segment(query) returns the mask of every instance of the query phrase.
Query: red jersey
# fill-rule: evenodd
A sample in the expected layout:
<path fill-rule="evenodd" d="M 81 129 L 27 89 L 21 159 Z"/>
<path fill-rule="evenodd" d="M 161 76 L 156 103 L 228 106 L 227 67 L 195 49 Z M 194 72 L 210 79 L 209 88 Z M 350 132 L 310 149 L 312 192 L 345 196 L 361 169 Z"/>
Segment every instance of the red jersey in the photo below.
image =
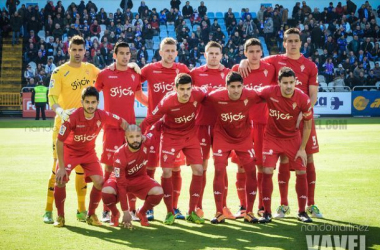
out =
<path fill-rule="evenodd" d="M 128 68 L 126 71 L 122 71 L 118 70 L 113 71 L 108 69 L 105 69 L 100 72 L 95 83 L 95 86 L 98 91 L 103 91 L 104 95 L 104 111 L 110 111 L 126 120 L 130 124 L 135 124 L 135 115 L 134 108 L 135 96 L 135 92 L 141 90 L 141 79 L 140 75 L 136 73 L 133 69 Z"/>
<path fill-rule="evenodd" d="M 228 143 L 238 143 L 245 139 L 250 135 L 251 131 L 249 116 L 249 111 L 253 104 L 261 101 L 257 94 L 254 90 L 243 89 L 240 99 L 234 101 L 229 98 L 227 89 L 225 87 L 213 91 L 208 95 L 206 100 L 206 104 L 212 104 L 216 112 L 217 118 L 214 131 L 219 130 Z"/>
<path fill-rule="evenodd" d="M 308 96 L 303 92 L 296 88 L 294 93 L 291 98 L 286 98 L 282 96 L 280 86 L 276 85 L 277 86 L 268 86 L 257 90 L 257 94 L 264 100 L 267 102 L 269 113 L 268 125 L 267 125 L 265 133 L 271 136 L 278 138 L 289 138 L 299 136 L 299 131 L 296 127 L 297 120 L 300 112 L 304 113 L 303 114 L 303 119 L 307 121 L 308 120 L 312 119 L 311 102 Z"/>
<path fill-rule="evenodd" d="M 134 152 L 130 151 L 127 143 L 121 146 L 115 153 L 113 158 L 113 162 L 114 169 L 113 174 L 115 177 L 117 184 L 119 197 L 126 197 L 126 189 L 129 183 L 139 177 L 147 175 L 146 169 L 146 165 L 148 161 L 148 146 L 149 140 L 142 143 L 141 147 L 138 151 Z M 123 211 L 128 210 L 127 199 L 120 198 L 120 204 Z"/>
<path fill-rule="evenodd" d="M 309 85 L 319 86 L 318 81 L 318 71 L 317 67 L 315 63 L 306 58 L 301 54 L 301 57 L 297 60 L 290 59 L 284 54 L 280 55 L 275 55 L 264 58 L 263 61 L 272 64 L 275 68 L 276 75 L 276 79 L 278 79 L 278 73 L 281 68 L 285 66 L 291 68 L 295 72 L 296 78 L 296 87 L 300 89 L 309 96 Z"/>
<path fill-rule="evenodd" d="M 206 87 L 216 88 L 225 87 L 226 83 L 225 79 L 230 70 L 227 67 L 222 70 L 216 69 L 210 69 L 205 65 L 194 69 L 190 72 L 193 82 L 194 86 L 201 87 Z M 202 104 L 199 109 L 196 118 L 196 125 L 214 125 L 216 121 L 216 115 L 212 106 L 210 105 L 206 105 Z"/>
<path fill-rule="evenodd" d="M 145 66 L 142 70 L 141 74 L 142 82 L 147 81 L 148 83 L 148 108 L 147 115 L 149 116 L 151 113 L 166 94 L 174 89 L 174 80 L 176 76 L 180 73 L 188 73 L 190 72 L 186 65 L 179 63 L 174 63 L 171 68 L 167 68 L 163 66 L 161 62 L 157 62 L 155 63 L 151 63 Z"/>
<path fill-rule="evenodd" d="M 191 133 L 195 132 L 195 116 L 198 108 L 200 104 L 204 99 L 208 91 L 197 87 L 193 87 L 189 101 L 186 103 L 180 103 L 178 100 L 177 93 L 173 91 L 167 94 L 161 101 L 153 111 L 151 116 L 144 119 L 140 126 L 143 132 L 145 132 L 148 126 L 151 126 L 163 117 L 162 128 L 163 133 L 176 136 L 186 136 Z"/>
<path fill-rule="evenodd" d="M 251 71 L 248 76 L 243 79 L 244 87 L 250 89 L 256 89 L 260 87 L 268 86 L 269 85 L 276 84 L 275 71 L 274 66 L 264 62 L 260 62 L 260 67 L 257 69 Z M 266 103 L 256 103 L 251 107 L 249 114 L 250 119 L 256 124 L 267 124 L 268 116 L 268 111 Z M 232 71 L 238 72 L 239 65 L 237 64 L 232 67 Z"/>
<path fill-rule="evenodd" d="M 84 111 L 83 107 L 76 109 L 67 121 L 62 124 L 58 135 L 58 139 L 64 143 L 65 149 L 67 148 L 72 153 L 76 155 L 81 155 L 86 154 L 90 151 L 95 150 L 95 142 L 98 135 L 104 124 L 115 126 L 120 126 L 123 120 L 118 116 L 99 109 L 95 111 L 93 118 L 87 119 L 84 115 Z"/>

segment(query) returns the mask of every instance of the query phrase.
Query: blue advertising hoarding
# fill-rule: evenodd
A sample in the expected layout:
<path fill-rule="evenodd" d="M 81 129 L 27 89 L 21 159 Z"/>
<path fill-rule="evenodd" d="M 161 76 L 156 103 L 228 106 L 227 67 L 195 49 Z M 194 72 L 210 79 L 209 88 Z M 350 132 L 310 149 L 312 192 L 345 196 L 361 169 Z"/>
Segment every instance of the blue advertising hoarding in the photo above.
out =
<path fill-rule="evenodd" d="M 352 115 L 355 116 L 380 116 L 380 91 L 353 91 L 352 94 Z"/>

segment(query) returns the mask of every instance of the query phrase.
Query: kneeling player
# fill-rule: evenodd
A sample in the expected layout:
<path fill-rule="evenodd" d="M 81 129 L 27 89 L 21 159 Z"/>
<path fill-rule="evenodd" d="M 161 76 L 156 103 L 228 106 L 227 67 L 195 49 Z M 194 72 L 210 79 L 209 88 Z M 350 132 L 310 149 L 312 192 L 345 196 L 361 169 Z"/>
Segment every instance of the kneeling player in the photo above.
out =
<path fill-rule="evenodd" d="M 300 90 L 295 87 L 296 83 L 296 79 L 294 71 L 287 67 L 283 67 L 279 72 L 278 80 L 280 85 L 274 86 L 268 86 L 258 90 L 257 93 L 268 104 L 269 115 L 268 124 L 264 135 L 263 156 L 263 161 L 264 171 L 262 187 L 264 208 L 265 210 L 263 216 L 258 220 L 262 223 L 270 222 L 272 218 L 271 211 L 271 197 L 273 189 L 273 183 L 272 181 L 273 171 L 280 156 L 287 157 L 290 163 L 296 171 L 296 189 L 299 207 L 298 220 L 305 222 L 312 222 L 305 210 L 308 192 L 307 188 L 306 167 L 307 158 L 305 149 L 311 130 L 311 121 L 312 117 L 311 104 L 309 97 Z M 296 127 L 297 118 L 302 111 L 304 122 L 303 135 L 302 140 L 299 131 Z"/>
<path fill-rule="evenodd" d="M 122 145 L 115 153 L 114 158 L 114 171 L 103 187 L 102 192 L 102 198 L 104 202 L 112 212 L 111 221 L 110 225 L 118 227 L 120 214 L 116 206 L 116 204 L 119 200 L 124 214 L 122 221 L 125 227 L 132 227 L 131 218 L 126 197 L 128 192 L 145 201 L 144 205 L 138 210 L 136 214 L 140 220 L 141 226 L 150 226 L 145 214 L 149 210 L 159 204 L 163 196 L 163 190 L 159 184 L 153 179 L 149 177 L 146 171 L 146 164 L 147 164 L 149 144 L 150 140 L 143 142 L 141 130 L 137 125 L 129 125 L 125 133 L 126 144 Z"/>
<path fill-rule="evenodd" d="M 82 91 L 82 103 L 83 107 L 76 110 L 67 121 L 62 124 L 59 133 L 57 141 L 57 149 L 58 161 L 56 175 L 56 183 L 54 193 L 55 202 L 59 216 L 53 226 L 62 227 L 65 225 L 64 212 L 64 204 L 66 197 L 66 188 L 65 184 L 69 180 L 69 176 L 71 172 L 77 165 L 81 165 L 84 170 L 87 182 L 90 178 L 93 183 L 93 187 L 90 196 L 90 202 L 86 222 L 91 225 L 101 225 L 95 213 L 95 211 L 101 199 L 101 191 L 103 183 L 103 171 L 95 151 L 95 142 L 98 135 L 104 124 L 116 126 L 121 126 L 124 130 L 127 125 L 126 121 L 117 116 L 104 111 L 96 109 L 99 103 L 99 92 L 93 87 L 88 87 Z"/>

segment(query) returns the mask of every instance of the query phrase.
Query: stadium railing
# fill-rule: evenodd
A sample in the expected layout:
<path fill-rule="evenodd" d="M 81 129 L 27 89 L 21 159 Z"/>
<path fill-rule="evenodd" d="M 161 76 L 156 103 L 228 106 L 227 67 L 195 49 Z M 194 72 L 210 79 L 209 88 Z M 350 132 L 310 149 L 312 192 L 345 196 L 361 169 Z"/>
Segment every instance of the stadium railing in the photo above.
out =
<path fill-rule="evenodd" d="M 370 89 L 370 91 L 378 91 L 380 90 L 380 86 L 366 85 L 362 86 L 357 86 L 353 87 L 353 91 L 364 91 L 362 90 L 367 91 L 365 90 Z"/>
<path fill-rule="evenodd" d="M 5 92 L 1 92 L 3 93 L 0 93 L 0 106 L 20 106 L 21 104 L 21 97 L 20 93 Z"/>

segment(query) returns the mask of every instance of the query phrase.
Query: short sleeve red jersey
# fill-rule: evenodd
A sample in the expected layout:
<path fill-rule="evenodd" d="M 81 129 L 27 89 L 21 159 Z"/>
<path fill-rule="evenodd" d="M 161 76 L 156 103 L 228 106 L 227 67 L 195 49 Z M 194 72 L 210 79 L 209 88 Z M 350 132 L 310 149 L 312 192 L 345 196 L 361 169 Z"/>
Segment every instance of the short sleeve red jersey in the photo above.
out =
<path fill-rule="evenodd" d="M 143 142 L 139 150 L 134 152 L 129 149 L 128 144 L 123 145 L 115 152 L 113 160 L 114 162 L 113 164 L 114 168 L 113 175 L 115 176 L 118 188 L 119 197 L 126 197 L 126 189 L 130 181 L 142 176 L 147 176 L 146 165 L 148 161 L 148 148 L 149 140 L 144 142 Z M 128 207 L 126 199 L 120 198 L 121 208 L 122 206 L 123 211 L 128 210 Z"/>
<path fill-rule="evenodd" d="M 194 86 L 201 87 L 218 88 L 225 87 L 226 83 L 225 79 L 230 70 L 227 67 L 221 70 L 217 69 L 210 69 L 206 66 L 208 65 L 205 65 L 195 68 L 190 72 L 193 82 Z M 213 107 L 210 105 L 206 105 L 202 104 L 199 109 L 196 118 L 196 125 L 214 125 L 216 121 L 216 116 Z"/>
<path fill-rule="evenodd" d="M 67 121 L 62 124 L 60 130 L 58 134 L 58 139 L 63 142 L 64 142 L 65 148 L 69 149 L 72 153 L 80 155 L 84 154 L 90 151 L 95 150 L 95 142 L 98 135 L 103 126 L 107 124 L 113 126 L 120 126 L 123 120 L 118 116 L 99 109 L 95 111 L 93 118 L 87 119 L 84 115 L 84 110 L 82 106 L 76 110 L 70 117 Z"/>
<path fill-rule="evenodd" d="M 275 68 L 276 75 L 276 79 L 278 78 L 278 74 L 279 70 L 283 67 L 288 67 L 292 69 L 295 73 L 296 77 L 296 87 L 300 89 L 309 96 L 309 85 L 319 86 L 318 81 L 318 70 L 316 64 L 308 59 L 301 55 L 299 59 L 295 60 L 289 58 L 284 54 L 280 55 L 275 55 L 264 58 L 263 61 L 273 65 Z"/>
<path fill-rule="evenodd" d="M 107 69 L 102 70 L 99 74 L 96 81 L 95 86 L 98 91 L 103 91 L 104 97 L 104 110 L 111 112 L 119 116 L 124 119 L 131 124 L 135 124 L 135 115 L 134 108 L 135 96 L 135 92 L 141 90 L 141 79 L 140 75 L 136 73 L 133 69 L 128 68 L 126 71 L 122 71 L 116 70 L 114 71 Z"/>
<path fill-rule="evenodd" d="M 177 93 L 173 91 L 167 94 L 161 101 L 153 111 L 151 116 L 146 117 L 141 125 L 142 131 L 146 131 L 147 128 L 155 123 L 163 117 L 162 128 L 163 133 L 172 135 L 177 136 L 185 136 L 191 133 L 195 132 L 195 116 L 198 108 L 200 104 L 204 99 L 207 93 L 206 89 L 202 89 L 197 87 L 193 87 L 189 101 L 186 103 L 180 103 L 178 100 Z"/>
<path fill-rule="evenodd" d="M 269 114 L 268 124 L 266 128 L 266 134 L 270 135 L 277 138 L 289 138 L 294 137 L 299 135 L 299 131 L 296 127 L 297 120 L 300 112 L 304 113 L 303 114 L 303 119 L 307 121 L 308 120 L 312 119 L 313 115 L 311 109 L 311 103 L 309 97 L 305 93 L 300 90 L 296 88 L 292 97 L 290 98 L 286 98 L 282 96 L 280 86 L 276 85 L 277 86 L 268 86 L 257 90 L 257 94 L 264 100 L 266 101 L 268 106 Z"/>
<path fill-rule="evenodd" d="M 260 87 L 268 86 L 269 85 L 276 84 L 274 66 L 264 62 L 260 62 L 260 67 L 257 69 L 251 71 L 248 76 L 243 79 L 244 87 L 250 89 L 256 89 Z M 254 104 L 250 110 L 249 116 L 252 121 L 257 124 L 266 124 L 268 119 L 268 111 L 266 103 L 258 103 Z M 239 65 L 234 65 L 232 70 L 237 72 Z"/>
<path fill-rule="evenodd" d="M 254 90 L 243 89 L 240 99 L 235 101 L 230 99 L 226 88 L 220 88 L 209 93 L 206 100 L 206 104 L 213 104 L 217 117 L 215 129 L 221 132 L 225 138 L 226 141 L 230 143 L 238 143 L 242 140 L 246 138 L 250 133 L 251 129 L 249 117 L 249 111 L 253 104 L 261 101 L 257 94 Z"/>
<path fill-rule="evenodd" d="M 185 64 L 179 63 L 174 63 L 171 68 L 167 68 L 163 66 L 161 62 L 155 62 L 157 63 L 152 63 L 145 66 L 142 70 L 141 74 L 142 82 L 147 81 L 148 83 L 148 110 L 147 114 L 150 115 L 151 113 L 166 94 L 174 89 L 174 80 L 176 76 L 180 73 L 191 73 Z"/>

